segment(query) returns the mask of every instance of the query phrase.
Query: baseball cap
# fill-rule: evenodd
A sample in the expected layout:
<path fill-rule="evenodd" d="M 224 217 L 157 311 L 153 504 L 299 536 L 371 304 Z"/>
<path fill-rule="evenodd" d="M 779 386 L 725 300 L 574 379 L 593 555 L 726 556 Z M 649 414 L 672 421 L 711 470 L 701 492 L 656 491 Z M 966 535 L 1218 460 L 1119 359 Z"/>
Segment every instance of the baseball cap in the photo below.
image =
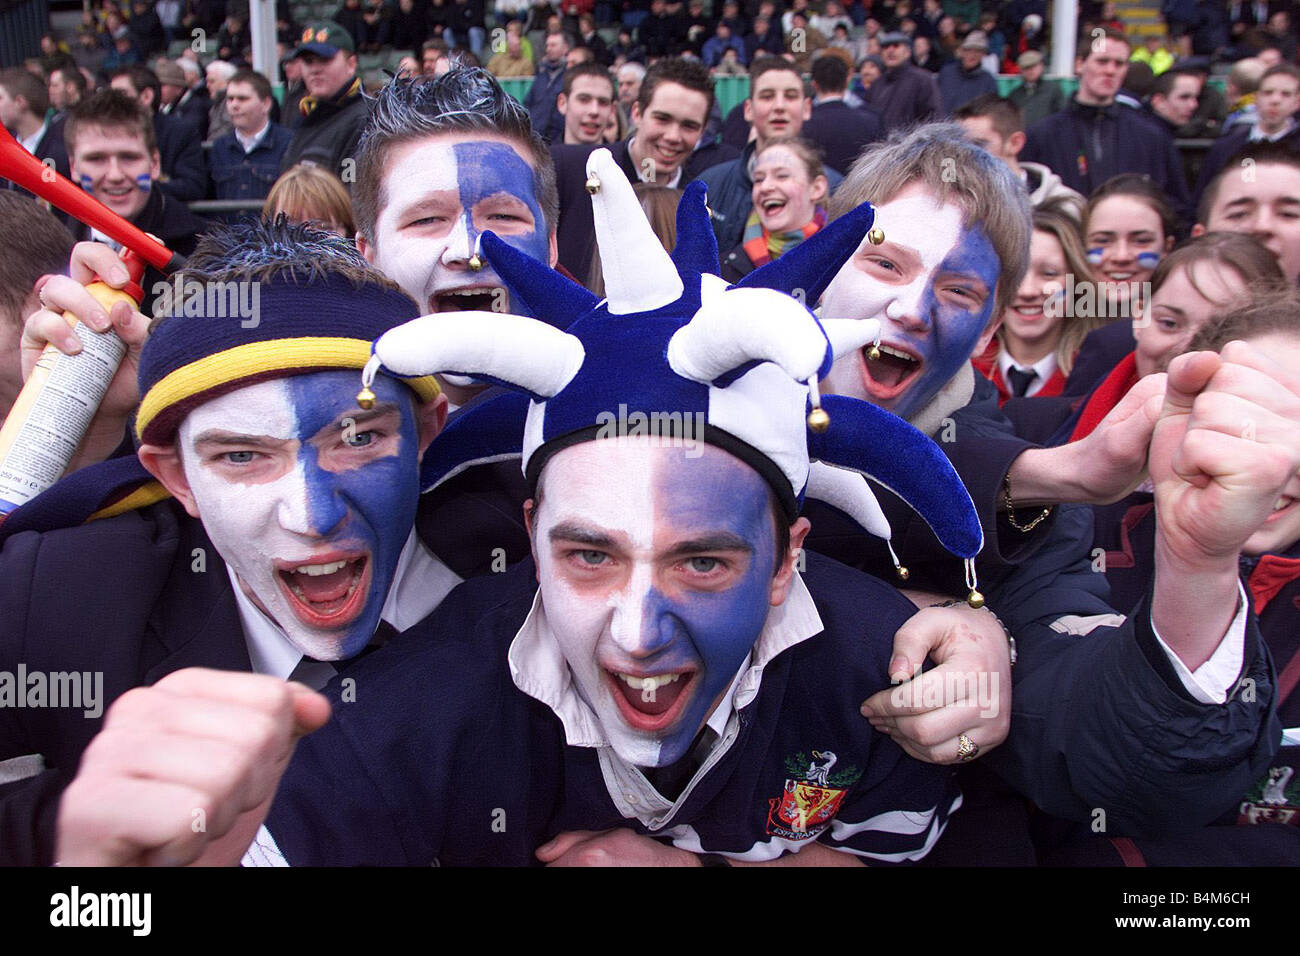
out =
<path fill-rule="evenodd" d="M 906 34 L 900 31 L 893 31 L 882 33 L 879 38 L 879 43 L 882 48 L 894 44 L 902 44 L 911 48 L 912 44 L 911 38 Z"/>
<path fill-rule="evenodd" d="M 305 52 L 310 52 L 325 58 L 332 58 L 341 50 L 350 53 L 356 52 L 352 36 L 338 23 L 327 20 L 311 21 L 303 28 L 298 46 L 293 53 L 294 58 Z"/>

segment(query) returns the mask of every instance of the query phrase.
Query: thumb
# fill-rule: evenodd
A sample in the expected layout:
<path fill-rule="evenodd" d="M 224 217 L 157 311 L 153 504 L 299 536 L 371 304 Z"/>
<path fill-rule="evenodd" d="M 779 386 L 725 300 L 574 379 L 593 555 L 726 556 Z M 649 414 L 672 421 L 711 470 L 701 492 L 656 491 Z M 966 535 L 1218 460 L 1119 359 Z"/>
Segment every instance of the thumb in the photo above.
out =
<path fill-rule="evenodd" d="M 297 682 L 291 682 L 289 686 L 293 694 L 294 722 L 293 739 L 297 740 L 313 732 L 323 726 L 331 717 L 331 706 L 324 696 Z"/>
<path fill-rule="evenodd" d="M 575 846 L 592 838 L 599 835 L 598 831 L 568 831 L 559 834 L 536 850 L 536 856 L 543 862 L 549 863 L 563 856 Z"/>
<path fill-rule="evenodd" d="M 946 632 L 933 622 L 933 615 L 927 615 L 927 609 L 922 609 L 903 624 L 895 634 L 889 668 L 889 675 L 892 681 L 899 682 L 909 680 L 918 673 L 927 656 L 941 644 Z"/>
<path fill-rule="evenodd" d="M 1223 363 L 1218 354 L 1211 352 L 1192 352 L 1178 356 L 1169 365 L 1161 415 L 1162 419 L 1178 415 L 1189 415 L 1196 397 L 1208 384 Z"/>

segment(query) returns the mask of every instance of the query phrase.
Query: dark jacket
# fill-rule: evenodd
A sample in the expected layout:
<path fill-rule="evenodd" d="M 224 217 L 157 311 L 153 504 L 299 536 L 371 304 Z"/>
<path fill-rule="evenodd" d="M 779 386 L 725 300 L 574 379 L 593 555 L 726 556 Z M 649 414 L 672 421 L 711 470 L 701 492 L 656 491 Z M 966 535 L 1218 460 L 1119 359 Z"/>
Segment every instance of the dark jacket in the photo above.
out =
<path fill-rule="evenodd" d="M 1049 116 L 1028 128 L 1020 160 L 1044 163 L 1061 177 L 1065 184 L 1086 196 L 1107 180 L 1121 173 L 1141 173 L 1149 175 L 1165 192 L 1173 208 L 1186 224 L 1190 222 L 1193 212 L 1180 158 L 1171 137 L 1136 110 L 1118 104 L 1102 107 L 1082 104 L 1073 98 L 1065 109 Z"/>
<path fill-rule="evenodd" d="M 980 65 L 973 70 L 966 70 L 959 61 L 953 61 L 943 66 L 938 73 L 937 77 L 943 114 L 948 117 L 961 106 L 981 95 L 998 92 L 997 79 Z"/>
<path fill-rule="evenodd" d="M 50 120 L 41 138 L 36 144 L 32 154 L 40 161 L 53 167 L 56 172 L 66 177 L 70 176 L 69 158 L 64 141 L 64 116 Z M 0 177 L 0 188 L 28 194 L 6 178 Z M 56 211 L 66 223 L 71 220 Z"/>
<path fill-rule="evenodd" d="M 1043 80 L 1032 86 L 1023 82 L 1008 94 L 1007 99 L 1022 110 L 1023 122 L 1026 128 L 1063 108 L 1066 104 L 1065 97 L 1059 85 Z"/>
<path fill-rule="evenodd" d="M 707 185 L 707 202 L 720 252 L 725 254 L 742 242 L 747 219 L 753 207 L 752 191 L 753 185 L 749 167 L 756 148 L 756 141 L 751 141 L 746 146 L 740 157 L 705 170 L 696 177 Z M 832 192 L 844 178 L 832 169 L 826 169 L 828 184 Z"/>
<path fill-rule="evenodd" d="M 534 79 L 524 100 L 524 105 L 528 110 L 534 131 L 545 138 L 550 144 L 563 142 L 564 126 L 564 116 L 558 111 L 557 97 L 563 90 L 565 67 L 562 62 L 558 67 L 551 67 L 539 60 Z"/>
<path fill-rule="evenodd" d="M 271 121 L 266 134 L 251 152 L 246 153 L 233 130 L 213 142 L 210 160 L 215 199 L 243 200 L 264 199 L 280 174 L 282 160 L 293 136 L 292 132 Z"/>
<path fill-rule="evenodd" d="M 317 102 L 314 108 L 304 116 L 284 155 L 281 168 L 286 169 L 300 162 L 311 162 L 328 169 L 350 186 L 355 177 L 346 175 L 343 166 L 345 160 L 356 161 L 358 140 L 368 118 L 369 108 L 363 97 L 359 78 L 353 78 L 333 97 Z"/>
<path fill-rule="evenodd" d="M 599 146 L 587 144 L 557 144 L 550 149 L 556 172 L 560 209 L 557 231 L 559 262 L 581 282 L 585 283 L 590 273 L 595 247 L 594 220 L 590 196 L 586 190 L 586 161 L 589 154 Z M 679 187 L 683 187 L 710 167 L 734 158 L 737 154 L 732 148 L 719 144 L 710 144 L 696 149 L 684 165 Z M 638 172 L 629 155 L 628 140 L 609 145 L 611 155 L 633 184 L 639 180 Z"/>
<path fill-rule="evenodd" d="M 810 119 L 803 124 L 802 136 L 816 143 L 823 151 L 825 165 L 842 174 L 846 174 L 865 146 L 883 138 L 884 132 L 878 113 L 869 106 L 854 109 L 838 98 L 813 105 Z"/>
<path fill-rule="evenodd" d="M 784 42 L 779 28 L 770 24 L 767 31 L 761 38 L 757 33 L 751 32 L 743 38 L 745 49 L 745 62 L 752 63 L 757 56 L 764 54 L 779 56 L 785 52 Z"/>
<path fill-rule="evenodd" d="M 882 124 L 886 133 L 903 126 L 935 120 L 941 115 L 941 102 L 935 75 L 907 61 L 892 69 L 886 70 L 865 92 L 864 101 L 879 112 Z"/>
<path fill-rule="evenodd" d="M 207 198 L 208 191 L 208 175 L 198 130 L 187 119 L 157 112 L 154 116 L 154 125 L 164 179 L 159 183 L 159 189 L 171 198 L 185 202 Z"/>

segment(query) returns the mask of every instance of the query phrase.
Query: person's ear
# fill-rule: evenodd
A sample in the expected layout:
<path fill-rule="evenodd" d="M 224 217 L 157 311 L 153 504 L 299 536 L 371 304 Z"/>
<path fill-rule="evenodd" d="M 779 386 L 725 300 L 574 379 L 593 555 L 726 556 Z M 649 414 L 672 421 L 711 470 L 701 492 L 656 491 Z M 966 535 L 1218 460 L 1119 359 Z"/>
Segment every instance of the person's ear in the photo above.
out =
<path fill-rule="evenodd" d="M 568 95 L 562 92 L 557 96 L 556 107 L 558 111 L 562 116 L 567 115 Z"/>
<path fill-rule="evenodd" d="M 551 268 L 555 268 L 558 263 L 558 244 L 556 231 L 552 230 L 549 235 L 548 258 L 548 263 Z"/>
<path fill-rule="evenodd" d="M 355 237 L 354 242 L 359 253 L 366 262 L 373 266 L 375 262 L 377 251 L 375 244 L 367 240 L 365 236 L 358 232 Z"/>
<path fill-rule="evenodd" d="M 1004 141 L 1006 150 L 1013 156 L 1017 157 L 1023 148 L 1027 140 L 1026 134 L 1022 131 L 1015 131 Z"/>
<path fill-rule="evenodd" d="M 445 425 L 448 413 L 448 400 L 445 394 L 440 393 L 432 402 L 417 403 L 416 409 L 418 438 L 419 442 L 419 454 L 421 459 L 432 442 L 442 430 Z"/>
<path fill-rule="evenodd" d="M 632 103 L 631 114 L 632 124 L 635 128 L 641 126 L 642 114 L 639 101 Z"/>
<path fill-rule="evenodd" d="M 746 122 L 751 124 L 753 123 L 752 98 L 747 98 L 743 103 L 743 117 Z"/>
<path fill-rule="evenodd" d="M 828 181 L 825 175 L 818 175 L 812 182 L 810 186 L 810 197 L 815 204 L 819 204 L 825 199 L 829 192 Z"/>
<path fill-rule="evenodd" d="M 802 114 L 802 119 L 807 122 L 811 117 L 811 112 L 812 104 L 811 99 L 806 97 L 803 99 Z"/>
<path fill-rule="evenodd" d="M 137 452 L 137 456 L 142 464 L 185 509 L 190 516 L 197 519 L 201 518 L 195 499 L 185 474 L 179 450 L 175 445 L 165 446 L 142 444 Z"/>
<path fill-rule="evenodd" d="M 1164 251 L 1166 255 L 1173 249 L 1175 242 L 1175 237 L 1171 235 L 1166 237 Z"/>
<path fill-rule="evenodd" d="M 523 513 L 525 529 L 530 545 L 530 552 L 532 556 L 535 568 L 534 575 L 539 584 L 541 583 L 540 568 L 534 534 L 534 519 L 536 514 L 537 502 L 535 498 L 531 498 L 523 503 Z"/>
<path fill-rule="evenodd" d="M 772 607 L 779 606 L 787 599 L 804 541 L 811 528 L 808 518 L 800 517 L 790 527 L 790 544 L 773 578 L 769 595 L 769 602 Z"/>
<path fill-rule="evenodd" d="M 998 308 L 977 341 L 971 357 L 975 358 L 983 355 L 1002 323 L 1002 310 Z"/>
<path fill-rule="evenodd" d="M 1207 230 L 1205 226 L 1198 222 L 1192 226 L 1190 235 L 1194 238 L 1196 238 L 1206 234 Z"/>
<path fill-rule="evenodd" d="M 160 159 L 160 153 L 156 148 L 152 153 L 151 157 L 150 176 L 152 182 L 157 183 L 161 178 L 162 173 Z"/>

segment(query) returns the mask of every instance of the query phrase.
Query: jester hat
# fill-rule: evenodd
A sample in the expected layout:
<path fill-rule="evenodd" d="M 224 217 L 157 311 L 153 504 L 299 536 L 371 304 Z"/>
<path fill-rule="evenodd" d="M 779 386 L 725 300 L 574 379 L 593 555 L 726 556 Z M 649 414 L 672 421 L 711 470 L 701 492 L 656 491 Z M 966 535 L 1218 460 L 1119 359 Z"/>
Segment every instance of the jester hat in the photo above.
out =
<path fill-rule="evenodd" d="M 719 277 L 718 254 L 701 183 L 689 184 L 678 206 L 676 248 L 668 254 L 650 227 L 631 186 L 606 149 L 591 153 L 587 168 L 599 252 L 606 282 L 605 300 L 485 231 L 480 237 L 481 251 L 531 317 L 491 312 L 462 312 L 421 317 L 382 334 L 363 373 L 362 403 L 380 370 L 404 377 L 438 373 L 453 380 L 497 384 L 510 392 L 472 407 L 452 421 L 428 450 L 422 471 L 426 491 L 476 465 L 520 457 L 525 476 L 534 485 L 548 457 L 573 444 L 610 436 L 612 424 L 652 423 L 670 432 L 703 422 L 703 434 L 692 436 L 741 457 L 765 478 L 791 521 L 807 496 L 826 501 L 889 543 L 890 528 L 863 475 L 887 487 L 916 510 L 946 548 L 965 560 L 972 602 L 978 601 L 973 560 L 983 545 L 982 527 L 968 493 L 940 448 L 904 420 L 858 398 L 819 395 L 818 385 L 837 357 L 880 339 L 877 320 L 819 320 L 809 309 L 872 227 L 875 210 L 866 203 L 731 287 Z"/>

